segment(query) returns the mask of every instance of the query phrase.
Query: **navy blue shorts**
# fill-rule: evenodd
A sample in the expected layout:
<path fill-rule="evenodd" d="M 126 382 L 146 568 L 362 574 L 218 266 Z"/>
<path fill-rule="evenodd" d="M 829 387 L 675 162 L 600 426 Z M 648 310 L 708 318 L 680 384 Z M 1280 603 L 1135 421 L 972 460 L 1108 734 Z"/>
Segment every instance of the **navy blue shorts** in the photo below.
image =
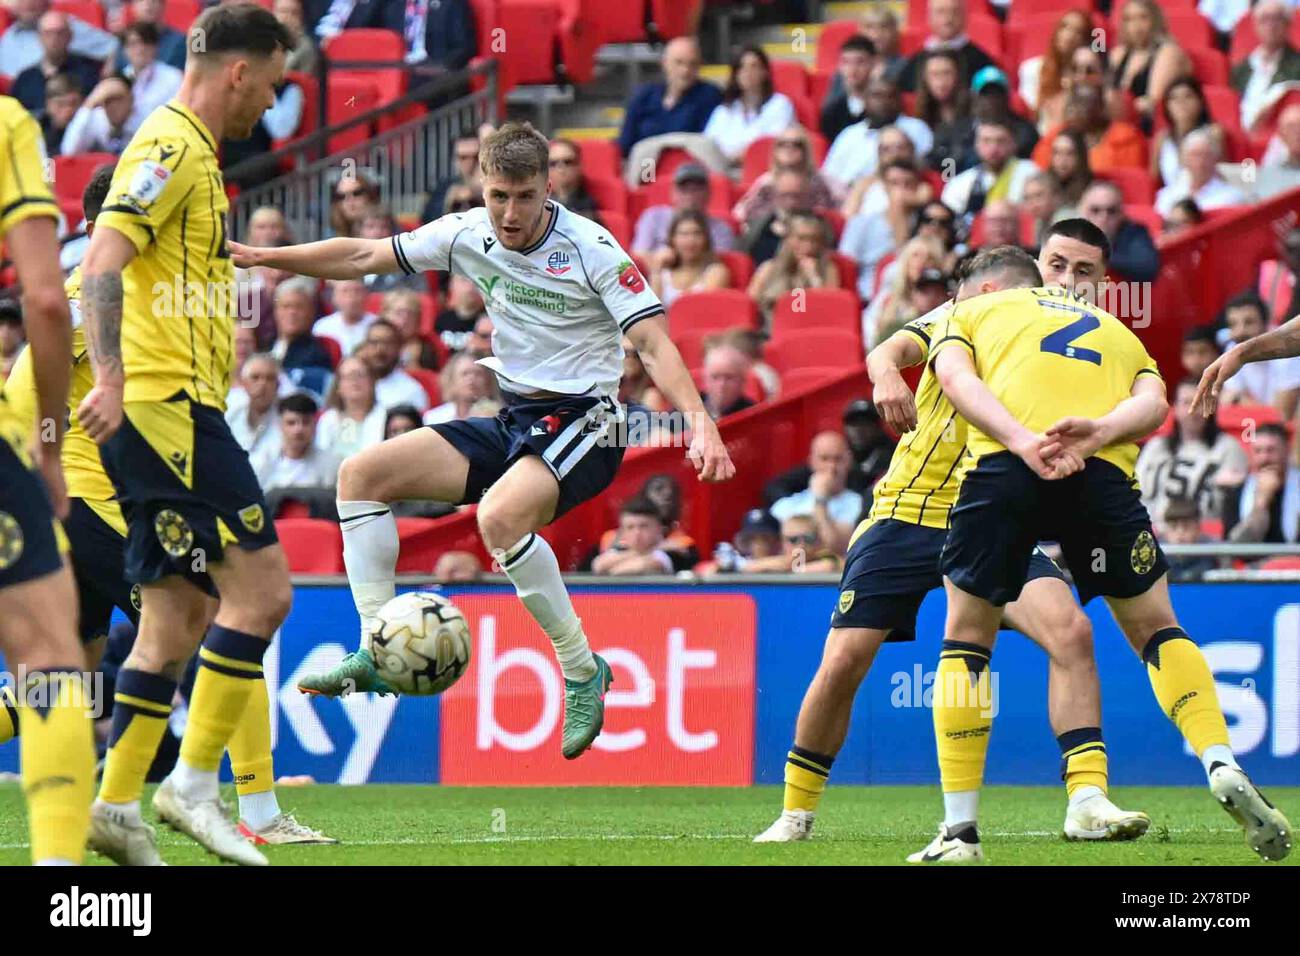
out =
<path fill-rule="evenodd" d="M 949 531 L 884 518 L 873 524 L 855 540 L 848 552 L 837 606 L 832 615 L 831 626 L 879 629 L 887 632 L 886 642 L 914 641 L 916 616 L 923 599 L 932 590 L 943 586 L 940 559 Z M 1051 577 L 1064 580 L 1064 574 L 1041 549 L 1035 548 L 1031 561 L 1030 578 Z"/>
<path fill-rule="evenodd" d="M 51 504 L 43 481 L 36 471 L 29 469 L 4 437 L 0 437 L 0 589 L 43 577 L 61 569 L 62 559 Z"/>
<path fill-rule="evenodd" d="M 71 498 L 68 519 L 63 523 L 71 551 L 71 558 L 79 599 L 79 637 L 84 644 L 107 635 L 114 607 L 120 609 L 134 624 L 138 623 L 140 608 L 140 586 L 127 581 L 125 575 L 126 537 L 104 520 L 83 498 Z"/>
<path fill-rule="evenodd" d="M 217 592 L 206 566 L 221 561 L 226 547 L 233 545 L 252 551 L 277 543 L 276 530 L 246 451 L 237 443 L 220 410 L 194 402 L 182 393 L 168 402 L 126 402 L 121 428 L 100 448 L 101 461 L 115 488 L 128 528 L 124 565 L 126 581 L 146 585 L 171 575 L 180 575 L 214 597 Z"/>
<path fill-rule="evenodd" d="M 503 392 L 507 403 L 495 417 L 478 417 L 430 425 L 470 461 L 465 491 L 459 504 L 477 503 L 489 487 L 523 456 L 533 454 L 541 458 L 555 476 L 560 488 L 554 519 L 600 493 L 614 480 L 625 451 L 619 426 L 624 418 L 623 408 L 610 398 L 578 397 L 555 400 L 529 400 Z"/>
<path fill-rule="evenodd" d="M 1056 482 L 1041 479 L 1010 451 L 984 456 L 965 476 L 951 518 L 949 536 L 943 552 L 942 571 L 957 587 L 999 606 L 1015 600 L 1028 577 L 1029 558 L 1038 540 L 1058 540 L 1083 605 L 1096 596 L 1127 598 L 1147 592 L 1169 568 L 1155 535 L 1135 481 L 1112 463 L 1091 457 L 1081 472 Z"/>

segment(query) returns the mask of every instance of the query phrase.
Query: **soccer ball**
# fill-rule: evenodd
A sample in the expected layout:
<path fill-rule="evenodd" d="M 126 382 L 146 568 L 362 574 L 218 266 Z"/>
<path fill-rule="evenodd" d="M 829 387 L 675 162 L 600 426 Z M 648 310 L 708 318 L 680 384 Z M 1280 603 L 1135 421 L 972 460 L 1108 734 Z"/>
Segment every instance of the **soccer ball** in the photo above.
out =
<path fill-rule="evenodd" d="M 411 592 L 399 595 L 385 604 L 378 614 L 377 623 L 368 631 L 366 643 L 379 675 L 394 688 L 402 693 L 421 696 L 441 693 L 453 685 L 466 670 L 470 662 L 472 641 L 469 626 L 461 611 L 446 598 L 430 592 Z"/>

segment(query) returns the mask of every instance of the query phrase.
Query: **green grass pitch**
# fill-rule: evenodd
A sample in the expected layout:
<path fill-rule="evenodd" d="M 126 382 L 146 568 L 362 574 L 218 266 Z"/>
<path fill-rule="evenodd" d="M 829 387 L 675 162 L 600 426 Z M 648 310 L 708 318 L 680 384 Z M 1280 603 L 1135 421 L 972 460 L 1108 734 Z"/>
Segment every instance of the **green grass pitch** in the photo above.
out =
<path fill-rule="evenodd" d="M 342 846 L 273 847 L 267 852 L 273 865 L 554 864 L 732 864 L 896 864 L 929 841 L 941 816 L 940 796 L 935 787 L 830 787 L 811 842 L 789 845 L 753 845 L 750 840 L 780 812 L 781 788 L 463 788 L 407 785 L 319 786 L 280 789 L 280 803 L 303 821 L 343 840 Z M 1082 865 L 1204 865 L 1260 863 L 1229 816 L 1200 788 L 1117 788 L 1111 795 L 1121 807 L 1148 811 L 1154 827 L 1140 842 L 1108 844 L 1068 844 L 1059 837 L 1065 802 L 1061 787 L 988 787 L 981 802 L 984 845 L 989 864 Z M 0 785 L 0 865 L 24 864 L 28 861 L 21 795 L 16 785 Z M 186 838 L 161 828 L 161 853 L 172 864 L 203 864 L 215 861 Z M 1294 821 L 1300 818 L 1300 788 L 1271 788 L 1267 793 Z M 1299 852 L 1282 865 L 1295 864 Z"/>

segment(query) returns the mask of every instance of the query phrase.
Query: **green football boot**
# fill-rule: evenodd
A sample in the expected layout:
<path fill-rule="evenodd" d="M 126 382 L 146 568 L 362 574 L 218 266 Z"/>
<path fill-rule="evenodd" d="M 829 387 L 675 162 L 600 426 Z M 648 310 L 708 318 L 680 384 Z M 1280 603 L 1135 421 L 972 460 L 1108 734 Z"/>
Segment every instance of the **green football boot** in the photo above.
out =
<path fill-rule="evenodd" d="M 323 674 L 307 676 L 298 683 L 298 690 L 307 694 L 337 697 L 353 692 L 372 692 L 385 695 L 398 693 L 379 676 L 369 650 L 362 648 L 348 655 L 333 669 Z"/>
<path fill-rule="evenodd" d="M 611 669 L 602 657 L 592 654 L 597 667 L 596 675 L 584 682 L 566 680 L 562 745 L 562 753 L 565 759 L 575 759 L 590 747 L 602 729 L 604 717 L 604 696 L 613 681 Z"/>

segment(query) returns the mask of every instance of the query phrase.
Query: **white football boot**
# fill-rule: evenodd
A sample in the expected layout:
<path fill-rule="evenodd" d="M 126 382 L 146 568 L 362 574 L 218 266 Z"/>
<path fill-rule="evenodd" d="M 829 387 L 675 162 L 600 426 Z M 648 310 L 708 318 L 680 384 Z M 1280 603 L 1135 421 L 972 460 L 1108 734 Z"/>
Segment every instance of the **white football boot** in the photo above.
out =
<path fill-rule="evenodd" d="M 811 838 L 815 815 L 813 811 L 795 810 L 786 810 L 768 829 L 754 838 L 753 842 L 758 843 L 781 842 L 792 842 L 806 840 Z"/>
<path fill-rule="evenodd" d="M 1142 812 L 1122 810 L 1110 801 L 1106 794 L 1097 789 L 1094 794 L 1069 805 L 1063 828 L 1064 839 L 1072 841 L 1128 841 L 1138 839 L 1146 833 L 1152 823 L 1149 816 Z"/>
<path fill-rule="evenodd" d="M 102 802 L 97 801 L 92 805 L 88 841 L 89 848 L 123 866 L 166 866 L 158 853 L 154 828 L 138 819 L 132 819 Z"/>
<path fill-rule="evenodd" d="M 1247 844 L 1266 861 L 1280 861 L 1290 853 L 1292 846 L 1290 826 L 1285 816 L 1268 801 L 1241 769 L 1218 763 L 1208 776 L 1211 793 L 1244 830 Z"/>
<path fill-rule="evenodd" d="M 254 829 L 247 823 L 241 820 L 238 825 L 239 833 L 255 846 L 266 845 L 338 844 L 339 841 L 298 822 L 291 813 L 282 812 L 261 829 Z"/>
<path fill-rule="evenodd" d="M 940 824 L 938 834 L 924 849 L 908 856 L 907 863 L 934 863 L 959 864 L 980 863 L 984 860 L 977 827 L 971 823 L 962 826 L 955 831 L 950 832 L 946 824 Z"/>
<path fill-rule="evenodd" d="M 153 797 L 152 806 L 162 820 L 177 830 L 189 836 L 217 856 L 240 865 L 267 866 L 269 861 L 240 834 L 227 809 L 218 798 L 207 800 L 191 800 L 182 795 L 169 777 L 160 784 Z"/>

